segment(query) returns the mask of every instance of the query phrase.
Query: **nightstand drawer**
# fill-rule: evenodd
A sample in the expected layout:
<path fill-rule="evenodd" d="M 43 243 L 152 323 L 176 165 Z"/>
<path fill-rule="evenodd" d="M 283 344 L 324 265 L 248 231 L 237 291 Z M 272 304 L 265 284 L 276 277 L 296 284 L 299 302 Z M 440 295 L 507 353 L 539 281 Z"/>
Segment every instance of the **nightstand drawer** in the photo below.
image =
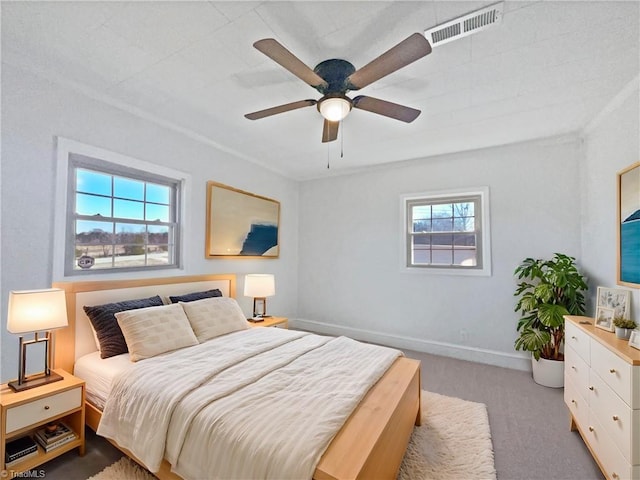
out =
<path fill-rule="evenodd" d="M 82 388 L 78 387 L 60 393 L 26 403 L 7 409 L 6 416 L 6 434 L 9 434 L 22 428 L 30 426 L 46 420 L 73 409 L 81 407 L 82 401 Z"/>

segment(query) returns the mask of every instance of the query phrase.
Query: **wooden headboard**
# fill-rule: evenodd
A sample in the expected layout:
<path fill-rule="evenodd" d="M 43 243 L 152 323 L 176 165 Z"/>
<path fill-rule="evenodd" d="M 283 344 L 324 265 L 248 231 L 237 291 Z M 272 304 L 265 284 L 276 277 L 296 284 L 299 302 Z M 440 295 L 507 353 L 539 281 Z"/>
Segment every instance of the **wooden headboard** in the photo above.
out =
<path fill-rule="evenodd" d="M 236 297 L 236 276 L 232 274 L 212 274 L 202 275 L 123 280 L 60 282 L 54 283 L 53 287 L 65 290 L 67 303 L 68 327 L 60 329 L 54 332 L 51 364 L 56 368 L 62 368 L 72 374 L 76 359 L 97 349 L 89 320 L 83 310 L 84 305 L 95 305 L 158 295 L 162 296 L 177 295 L 217 288 L 221 290 L 224 296 Z"/>

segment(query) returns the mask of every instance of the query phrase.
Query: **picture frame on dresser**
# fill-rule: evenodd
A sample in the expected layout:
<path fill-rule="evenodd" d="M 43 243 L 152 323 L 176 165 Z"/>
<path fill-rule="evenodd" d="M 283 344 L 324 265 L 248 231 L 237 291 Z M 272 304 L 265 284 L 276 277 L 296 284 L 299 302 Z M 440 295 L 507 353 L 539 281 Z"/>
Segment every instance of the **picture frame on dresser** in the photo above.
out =
<path fill-rule="evenodd" d="M 597 289 L 597 307 L 606 307 L 604 308 L 614 309 L 613 318 L 619 318 L 630 319 L 630 291 L 625 289 L 603 287 L 599 286 Z M 596 318 L 600 318 L 599 317 L 596 311 Z"/>
<path fill-rule="evenodd" d="M 640 251 L 637 247 L 640 237 L 640 162 L 637 162 L 617 173 L 617 249 L 617 284 L 640 289 Z"/>
<path fill-rule="evenodd" d="M 640 330 L 633 330 L 629 339 L 629 346 L 640 350 Z"/>
<path fill-rule="evenodd" d="M 599 306 L 596 309 L 595 323 L 594 324 L 596 327 L 610 332 L 614 332 L 614 327 L 613 322 L 615 310 L 611 308 Z"/>

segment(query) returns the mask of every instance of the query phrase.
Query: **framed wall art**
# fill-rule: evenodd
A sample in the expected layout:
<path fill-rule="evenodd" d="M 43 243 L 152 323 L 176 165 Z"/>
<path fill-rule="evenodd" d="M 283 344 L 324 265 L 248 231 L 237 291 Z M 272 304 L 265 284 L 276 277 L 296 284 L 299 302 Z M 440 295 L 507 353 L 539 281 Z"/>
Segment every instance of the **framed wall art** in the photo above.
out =
<path fill-rule="evenodd" d="M 279 254 L 279 225 L 280 205 L 278 201 L 257 195 L 209 180 L 207 184 L 207 192 L 205 258 L 232 257 L 277 258 Z"/>
<path fill-rule="evenodd" d="M 618 173 L 618 257 L 618 284 L 640 289 L 640 161 L 632 165 Z"/>
<path fill-rule="evenodd" d="M 597 289 L 597 300 L 596 319 L 597 317 L 598 308 L 604 308 L 612 310 L 613 316 L 612 318 L 619 318 L 630 319 L 630 299 L 631 295 L 629 290 L 613 288 L 599 287 Z"/>

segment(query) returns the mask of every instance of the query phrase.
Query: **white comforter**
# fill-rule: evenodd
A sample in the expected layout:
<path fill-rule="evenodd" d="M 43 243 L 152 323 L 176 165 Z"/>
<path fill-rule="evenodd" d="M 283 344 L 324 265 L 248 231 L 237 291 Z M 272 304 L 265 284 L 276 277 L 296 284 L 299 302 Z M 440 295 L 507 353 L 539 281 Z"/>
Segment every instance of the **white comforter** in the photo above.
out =
<path fill-rule="evenodd" d="M 139 362 L 115 380 L 97 432 L 129 450 L 153 472 L 157 472 L 164 456 L 168 459 L 176 473 L 186 479 L 243 478 L 299 479 L 312 477 L 317 463 L 332 439 L 366 393 L 401 353 L 396 350 L 360 343 L 344 337 L 334 338 L 280 329 L 256 328 L 219 337 L 205 343 Z"/>

